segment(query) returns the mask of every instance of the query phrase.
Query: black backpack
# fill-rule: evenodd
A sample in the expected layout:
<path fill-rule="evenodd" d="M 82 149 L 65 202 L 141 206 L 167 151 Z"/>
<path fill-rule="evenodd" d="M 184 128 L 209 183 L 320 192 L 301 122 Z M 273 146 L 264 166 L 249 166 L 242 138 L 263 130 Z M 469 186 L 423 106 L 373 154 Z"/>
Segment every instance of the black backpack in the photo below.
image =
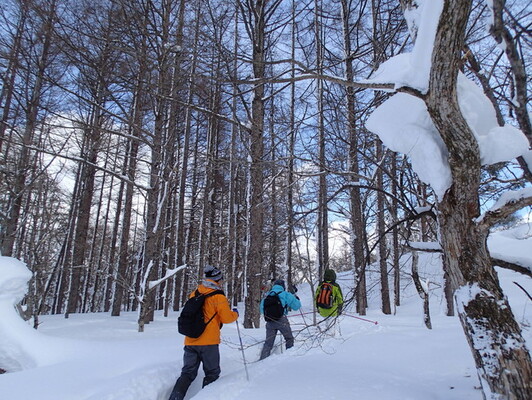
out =
<path fill-rule="evenodd" d="M 280 319 L 284 314 L 284 308 L 279 297 L 279 293 L 274 292 L 273 294 L 269 294 L 265 299 L 263 304 L 265 320 L 268 321 L 276 321 Z"/>
<path fill-rule="evenodd" d="M 216 313 L 206 322 L 204 321 L 203 306 L 206 298 L 218 294 L 224 294 L 223 290 L 216 290 L 202 295 L 197 289 L 194 296 L 189 298 L 185 304 L 178 319 L 178 332 L 190 338 L 198 338 L 204 331 L 208 323 L 212 321 Z"/>
<path fill-rule="evenodd" d="M 320 308 L 328 309 L 332 308 L 333 304 L 333 285 L 327 282 L 323 282 L 320 287 L 320 289 L 316 298 L 316 306 Z"/>

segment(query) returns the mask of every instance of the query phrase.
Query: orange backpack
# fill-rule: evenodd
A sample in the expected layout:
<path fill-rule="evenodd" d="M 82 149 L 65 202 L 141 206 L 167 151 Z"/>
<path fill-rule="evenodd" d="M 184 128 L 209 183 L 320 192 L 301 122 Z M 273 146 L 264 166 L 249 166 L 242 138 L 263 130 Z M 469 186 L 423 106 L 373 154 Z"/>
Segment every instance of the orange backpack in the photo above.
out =
<path fill-rule="evenodd" d="M 318 294 L 316 297 L 316 306 L 320 308 L 329 309 L 333 307 L 333 285 L 327 282 L 323 282 L 320 287 Z"/>

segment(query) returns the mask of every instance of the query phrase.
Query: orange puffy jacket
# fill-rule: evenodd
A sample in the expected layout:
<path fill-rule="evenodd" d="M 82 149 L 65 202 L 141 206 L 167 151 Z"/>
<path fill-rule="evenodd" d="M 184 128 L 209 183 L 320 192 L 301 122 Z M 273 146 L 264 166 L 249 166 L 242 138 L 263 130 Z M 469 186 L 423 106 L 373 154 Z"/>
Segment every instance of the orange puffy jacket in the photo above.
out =
<path fill-rule="evenodd" d="M 237 320 L 238 316 L 238 313 L 231 310 L 228 300 L 223 294 L 216 294 L 205 299 L 203 311 L 204 313 L 204 321 L 206 322 L 216 313 L 214 317 L 207 325 L 204 331 L 200 337 L 196 338 L 185 337 L 185 346 L 204 345 L 213 345 L 221 343 L 220 334 L 221 325 L 225 323 L 231 323 Z M 205 294 L 213 291 L 216 289 L 208 288 L 202 284 L 198 286 L 198 291 Z M 189 296 L 191 297 L 194 295 L 195 291 Z"/>

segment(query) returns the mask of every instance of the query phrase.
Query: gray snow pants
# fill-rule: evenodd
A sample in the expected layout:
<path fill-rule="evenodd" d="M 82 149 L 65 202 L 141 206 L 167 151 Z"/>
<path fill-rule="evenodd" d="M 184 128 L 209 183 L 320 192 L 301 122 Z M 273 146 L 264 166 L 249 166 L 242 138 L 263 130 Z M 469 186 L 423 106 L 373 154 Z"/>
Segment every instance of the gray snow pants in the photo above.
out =
<path fill-rule="evenodd" d="M 220 365 L 220 357 L 218 345 L 202 345 L 198 346 L 184 346 L 183 365 L 181 374 L 176 383 L 170 396 L 169 400 L 183 400 L 189 387 L 196 377 L 199 369 L 200 363 L 202 363 L 205 376 L 203 380 L 203 387 L 213 382 L 219 378 L 221 372 Z"/>
<path fill-rule="evenodd" d="M 288 320 L 285 315 L 276 321 L 266 321 L 266 339 L 261 353 L 260 360 L 262 360 L 269 356 L 272 350 L 275 340 L 278 331 L 280 331 L 284 338 L 286 342 L 286 349 L 293 347 L 294 343 L 294 339 L 290 325 Z"/>

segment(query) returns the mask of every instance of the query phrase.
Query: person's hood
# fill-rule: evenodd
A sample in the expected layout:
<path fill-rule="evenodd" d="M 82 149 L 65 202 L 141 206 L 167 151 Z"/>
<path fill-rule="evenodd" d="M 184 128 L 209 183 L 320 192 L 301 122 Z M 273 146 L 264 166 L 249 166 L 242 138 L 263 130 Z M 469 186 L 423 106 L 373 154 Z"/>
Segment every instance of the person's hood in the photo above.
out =
<path fill-rule="evenodd" d="M 270 292 L 272 292 L 272 291 L 277 293 L 285 291 L 284 290 L 284 288 L 280 285 L 274 285 L 271 290 Z"/>
<path fill-rule="evenodd" d="M 334 282 L 336 279 L 336 274 L 334 270 L 328 269 L 324 271 L 324 279 L 325 281 L 329 281 Z"/>

